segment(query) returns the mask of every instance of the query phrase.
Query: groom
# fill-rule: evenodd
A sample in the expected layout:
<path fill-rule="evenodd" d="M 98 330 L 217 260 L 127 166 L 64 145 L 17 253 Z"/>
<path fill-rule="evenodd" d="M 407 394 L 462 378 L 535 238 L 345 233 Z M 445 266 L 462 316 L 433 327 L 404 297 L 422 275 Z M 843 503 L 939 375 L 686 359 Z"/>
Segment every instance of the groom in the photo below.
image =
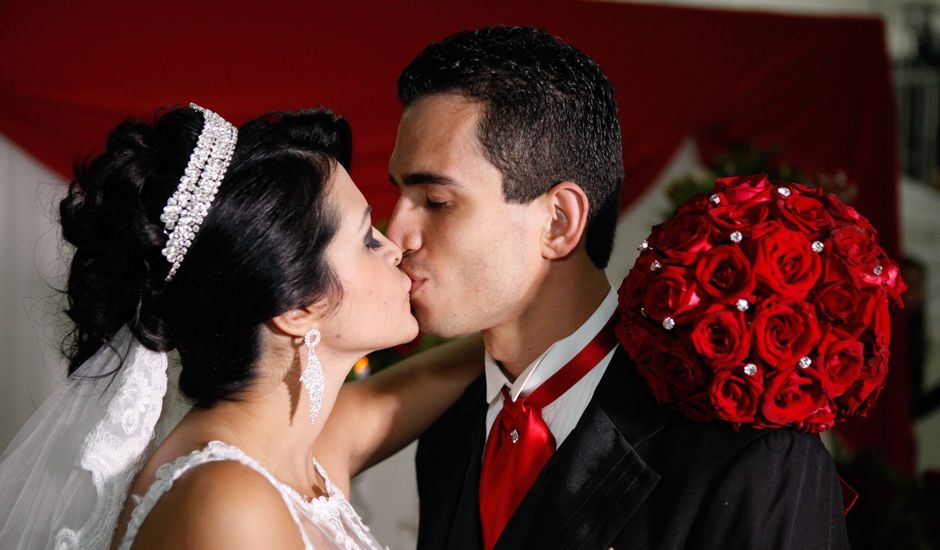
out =
<path fill-rule="evenodd" d="M 412 280 L 412 302 L 423 331 L 447 337 L 481 330 L 486 347 L 485 372 L 420 440 L 417 458 L 420 516 L 419 549 L 607 548 L 796 549 L 848 548 L 839 487 L 829 455 L 817 437 L 784 430 L 734 430 L 725 423 L 696 423 L 659 407 L 610 330 L 618 299 L 603 273 L 611 251 L 623 173 L 614 90 L 599 67 L 582 53 L 539 29 L 495 27 L 458 33 L 429 46 L 406 67 L 399 80 L 399 96 L 404 108 L 389 173 L 401 193 L 387 232 L 406 251 L 401 265 Z"/>

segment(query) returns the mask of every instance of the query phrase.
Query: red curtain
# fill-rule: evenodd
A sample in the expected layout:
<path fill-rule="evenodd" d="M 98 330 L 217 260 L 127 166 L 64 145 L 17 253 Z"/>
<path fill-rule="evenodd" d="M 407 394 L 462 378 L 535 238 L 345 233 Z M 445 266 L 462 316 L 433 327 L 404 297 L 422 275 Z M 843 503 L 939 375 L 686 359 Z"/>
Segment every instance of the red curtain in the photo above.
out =
<path fill-rule="evenodd" d="M 599 61 L 617 89 L 623 131 L 626 180 L 622 201 L 626 207 L 649 186 L 684 138 L 692 136 L 707 155 L 737 141 L 780 150 L 780 158 L 810 173 L 843 171 L 861 190 L 855 206 L 877 226 L 887 249 L 898 256 L 897 151 L 893 96 L 881 20 L 865 18 L 810 17 L 564 0 L 497 2 L 324 3 L 274 0 L 242 6 L 238 2 L 165 0 L 159 3 L 117 2 L 79 3 L 56 1 L 4 2 L 0 16 L 0 131 L 62 175 L 78 156 L 100 150 L 107 130 L 128 115 L 149 117 L 159 106 L 197 101 L 238 123 L 267 110 L 326 105 L 348 117 L 356 135 L 353 176 L 381 215 L 389 213 L 396 193 L 387 182 L 387 157 L 393 145 L 400 110 L 394 90 L 398 73 L 423 46 L 457 30 L 496 23 L 538 25 L 564 38 Z M 888 419 L 873 419 L 867 426 L 878 427 L 876 436 L 845 432 L 850 442 L 904 451 L 892 459 L 907 470 L 913 462 L 907 395 L 890 395 L 907 390 L 905 364 L 894 361 L 893 381 L 873 416 L 889 414 Z"/>

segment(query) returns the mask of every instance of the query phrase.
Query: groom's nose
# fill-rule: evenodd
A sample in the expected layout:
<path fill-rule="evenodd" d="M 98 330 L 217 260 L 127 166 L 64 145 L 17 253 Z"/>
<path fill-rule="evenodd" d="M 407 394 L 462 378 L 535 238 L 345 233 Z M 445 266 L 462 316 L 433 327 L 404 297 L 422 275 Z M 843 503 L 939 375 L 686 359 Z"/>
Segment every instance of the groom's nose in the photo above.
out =
<path fill-rule="evenodd" d="M 410 206 L 404 198 L 400 198 L 397 202 L 394 208 L 389 221 L 386 232 L 386 236 L 400 247 L 404 257 L 419 249 L 421 245 L 420 229 L 417 217 L 416 207 Z"/>

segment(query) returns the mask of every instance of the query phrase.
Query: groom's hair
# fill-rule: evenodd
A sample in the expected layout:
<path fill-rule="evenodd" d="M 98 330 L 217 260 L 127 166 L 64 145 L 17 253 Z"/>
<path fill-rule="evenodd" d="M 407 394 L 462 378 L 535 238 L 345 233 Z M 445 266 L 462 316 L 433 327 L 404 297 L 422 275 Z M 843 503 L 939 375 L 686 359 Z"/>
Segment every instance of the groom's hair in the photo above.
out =
<path fill-rule="evenodd" d="M 488 160 L 502 172 L 504 196 L 508 203 L 529 203 L 563 181 L 572 181 L 583 189 L 590 201 L 585 240 L 587 254 L 598 268 L 606 268 L 613 244 L 623 175 L 621 136 L 614 90 L 599 66 L 583 53 L 546 32 L 538 28 L 493 26 L 454 34 L 425 48 L 403 71 L 398 82 L 398 97 L 405 109 L 422 97 L 451 92 L 482 104 L 482 113 L 478 135 Z"/>

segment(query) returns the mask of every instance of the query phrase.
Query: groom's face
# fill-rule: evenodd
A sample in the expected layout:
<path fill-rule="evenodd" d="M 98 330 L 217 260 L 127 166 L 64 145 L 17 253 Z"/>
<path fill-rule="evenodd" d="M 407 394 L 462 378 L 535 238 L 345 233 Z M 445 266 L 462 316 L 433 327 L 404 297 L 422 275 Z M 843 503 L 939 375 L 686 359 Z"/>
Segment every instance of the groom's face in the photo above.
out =
<path fill-rule="evenodd" d="M 482 106 L 453 94 L 439 94 L 422 98 L 411 105 L 403 113 L 394 150 L 389 163 L 390 179 L 401 191 L 386 234 L 405 251 L 401 267 L 413 281 L 411 295 L 412 305 L 422 330 L 430 334 L 450 336 L 488 329 L 516 319 L 532 299 L 542 261 L 539 242 L 544 223 L 536 202 L 524 205 L 506 203 L 503 194 L 503 176 L 486 158 L 477 133 Z"/>

